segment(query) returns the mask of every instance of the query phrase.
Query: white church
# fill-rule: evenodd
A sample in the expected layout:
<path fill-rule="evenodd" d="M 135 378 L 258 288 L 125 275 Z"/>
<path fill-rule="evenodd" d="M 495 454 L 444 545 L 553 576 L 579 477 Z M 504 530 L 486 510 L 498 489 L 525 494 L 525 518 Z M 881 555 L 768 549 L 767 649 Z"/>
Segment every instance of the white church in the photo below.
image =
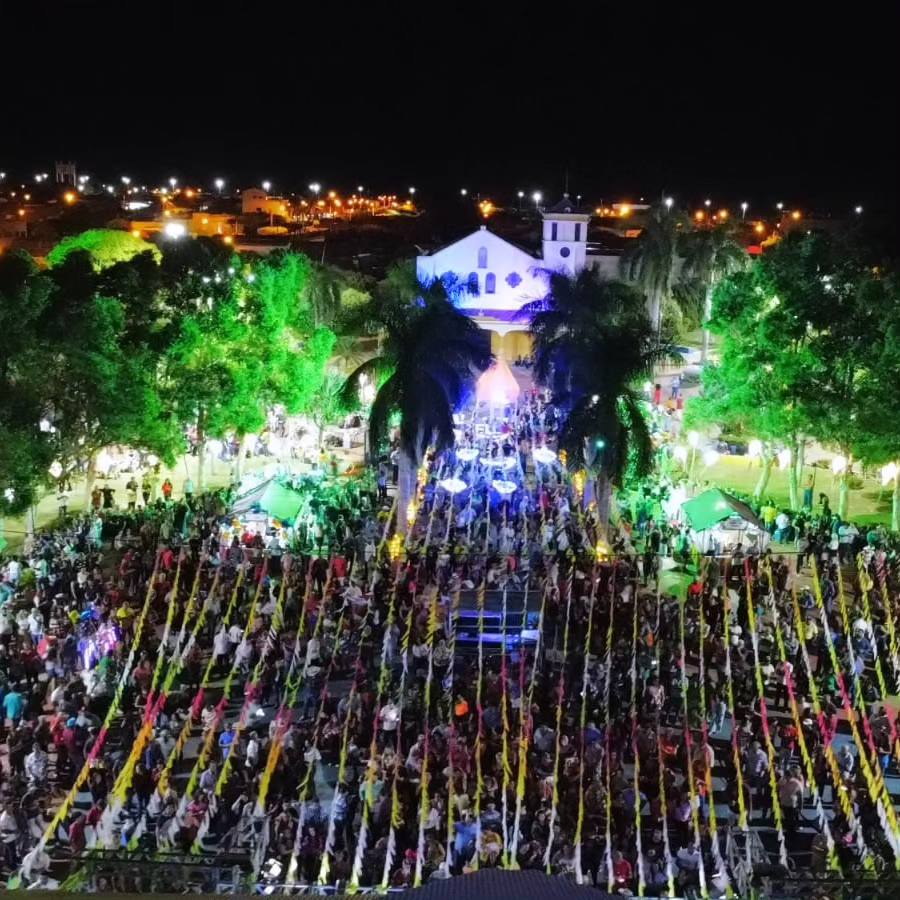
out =
<path fill-rule="evenodd" d="M 491 232 L 484 225 L 477 231 L 439 250 L 417 257 L 417 270 L 420 280 L 427 281 L 452 273 L 466 287 L 457 302 L 481 327 L 491 333 L 491 348 L 495 355 L 508 361 L 527 356 L 531 349 L 527 320 L 518 316 L 522 305 L 543 297 L 547 291 L 547 272 L 560 271 L 574 274 L 586 268 L 598 269 L 608 278 L 618 278 L 619 259 L 617 255 L 588 254 L 587 235 L 590 214 L 581 210 L 565 195 L 561 201 L 542 213 L 542 253 L 536 256 Z"/>

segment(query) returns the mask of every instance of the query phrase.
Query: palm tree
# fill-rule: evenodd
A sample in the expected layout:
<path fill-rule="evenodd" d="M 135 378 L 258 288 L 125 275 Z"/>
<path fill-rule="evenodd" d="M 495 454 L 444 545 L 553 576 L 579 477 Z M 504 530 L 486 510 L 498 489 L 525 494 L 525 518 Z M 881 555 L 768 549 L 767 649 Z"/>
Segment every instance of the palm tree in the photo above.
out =
<path fill-rule="evenodd" d="M 657 334 L 661 333 L 663 305 L 671 296 L 679 265 L 678 246 L 680 230 L 682 223 L 680 217 L 663 204 L 653 209 L 639 236 L 627 247 L 622 259 L 622 271 L 626 278 L 640 288 L 647 296 L 649 318 L 652 327 Z"/>
<path fill-rule="evenodd" d="M 572 277 L 557 273 L 551 274 L 547 297 L 528 305 L 522 312 L 531 316 L 536 380 L 551 388 L 554 403 L 559 406 L 565 418 L 559 436 L 559 449 L 565 451 L 570 469 L 584 468 L 594 479 L 600 527 L 605 531 L 608 521 L 613 485 L 620 485 L 627 468 L 639 475 L 647 474 L 652 464 L 652 443 L 641 405 L 640 385 L 652 372 L 657 363 L 672 354 L 668 344 L 661 343 L 648 318 L 641 294 L 628 284 L 604 280 L 595 272 L 587 269 Z"/>
<path fill-rule="evenodd" d="M 385 439 L 391 414 L 400 413 L 400 453 L 398 487 L 398 530 L 405 534 L 407 507 L 415 486 L 416 472 L 429 445 L 433 444 L 439 452 L 454 443 L 453 412 L 476 376 L 490 365 L 492 358 L 486 337 L 474 322 L 453 306 L 439 281 L 421 285 L 415 302 L 405 302 L 393 296 L 379 296 L 372 304 L 372 316 L 380 322 L 383 338 L 379 354 L 356 368 L 346 379 L 343 389 L 344 399 L 351 404 L 364 374 L 378 387 L 371 409 L 369 424 L 371 447 L 376 448 Z"/>
<path fill-rule="evenodd" d="M 697 283 L 703 295 L 703 331 L 701 363 L 706 363 L 709 351 L 710 335 L 707 325 L 711 315 L 713 294 L 718 283 L 725 277 L 746 267 L 748 263 L 748 256 L 745 250 L 735 239 L 733 230 L 723 223 L 710 227 L 698 227 L 682 235 L 679 247 L 683 261 L 681 275 L 682 281 Z"/>

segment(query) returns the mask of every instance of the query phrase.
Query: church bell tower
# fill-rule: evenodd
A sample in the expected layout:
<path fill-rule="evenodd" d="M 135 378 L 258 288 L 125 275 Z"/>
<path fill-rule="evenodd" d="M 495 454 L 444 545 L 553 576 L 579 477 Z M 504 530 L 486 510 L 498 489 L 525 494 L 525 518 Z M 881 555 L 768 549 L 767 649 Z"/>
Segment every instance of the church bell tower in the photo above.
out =
<path fill-rule="evenodd" d="M 564 194 L 562 200 L 553 206 L 543 211 L 542 255 L 546 268 L 555 271 L 562 271 L 572 275 L 584 269 L 586 256 L 587 232 L 590 214 L 581 211 L 568 194 Z"/>

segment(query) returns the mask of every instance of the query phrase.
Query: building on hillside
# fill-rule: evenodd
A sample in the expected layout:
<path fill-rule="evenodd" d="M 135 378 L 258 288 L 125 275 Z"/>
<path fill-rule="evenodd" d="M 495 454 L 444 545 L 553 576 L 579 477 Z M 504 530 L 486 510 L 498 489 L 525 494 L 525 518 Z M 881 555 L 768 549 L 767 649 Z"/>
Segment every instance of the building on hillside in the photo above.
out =
<path fill-rule="evenodd" d="M 426 281 L 452 274 L 462 288 L 457 304 L 491 335 L 491 347 L 496 356 L 512 361 L 529 355 L 531 348 L 527 317 L 522 315 L 521 307 L 546 295 L 548 272 L 559 271 L 574 274 L 586 268 L 599 269 L 606 277 L 617 278 L 619 269 L 619 256 L 589 253 L 587 235 L 591 214 L 578 207 L 566 194 L 560 202 L 542 212 L 542 237 L 540 254 L 535 254 L 502 238 L 482 225 L 480 229 L 441 249 L 417 257 L 417 272 L 420 279 Z"/>
<path fill-rule="evenodd" d="M 255 213 L 280 217 L 287 220 L 293 216 L 290 201 L 282 197 L 270 196 L 263 189 L 251 188 L 243 191 L 241 196 L 242 202 L 242 214 L 247 215 Z"/>

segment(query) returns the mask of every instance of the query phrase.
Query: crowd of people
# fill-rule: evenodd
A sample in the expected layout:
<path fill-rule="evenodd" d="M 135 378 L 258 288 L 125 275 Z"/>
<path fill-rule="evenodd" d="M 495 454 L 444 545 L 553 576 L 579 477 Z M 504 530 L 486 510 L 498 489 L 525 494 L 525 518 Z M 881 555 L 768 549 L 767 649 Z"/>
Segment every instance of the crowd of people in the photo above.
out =
<path fill-rule="evenodd" d="M 659 573 L 671 523 L 624 512 L 608 540 L 553 451 L 558 416 L 539 394 L 530 393 L 495 422 L 462 422 L 456 448 L 423 463 L 407 536 L 391 535 L 397 511 L 389 459 L 375 492 L 343 493 L 317 546 L 287 547 L 267 534 L 246 532 L 222 543 L 220 526 L 229 498 L 222 492 L 102 508 L 29 540 L 4 566 L 0 594 L 0 701 L 4 712 L 0 829 L 6 872 L 28 886 L 67 884 L 99 871 L 119 890 L 140 890 L 140 875 L 101 856 L 236 853 L 250 883 L 407 887 L 488 867 L 529 867 L 607 888 L 663 896 L 694 890 L 721 897 L 738 885 L 751 829 L 765 835 L 759 846 L 783 872 L 849 875 L 900 859 L 900 836 L 886 779 L 900 760 L 893 716 L 883 702 L 895 689 L 899 660 L 893 619 L 898 586 L 892 562 L 875 540 L 842 555 L 809 553 L 798 561 L 731 548 L 720 557 L 681 554 L 679 570 Z M 459 616 L 473 612 L 480 632 L 499 608 L 500 641 L 462 645 Z M 512 596 L 539 608 L 534 636 L 507 627 Z M 733 835 L 744 835 L 738 863 L 728 844 Z"/>

